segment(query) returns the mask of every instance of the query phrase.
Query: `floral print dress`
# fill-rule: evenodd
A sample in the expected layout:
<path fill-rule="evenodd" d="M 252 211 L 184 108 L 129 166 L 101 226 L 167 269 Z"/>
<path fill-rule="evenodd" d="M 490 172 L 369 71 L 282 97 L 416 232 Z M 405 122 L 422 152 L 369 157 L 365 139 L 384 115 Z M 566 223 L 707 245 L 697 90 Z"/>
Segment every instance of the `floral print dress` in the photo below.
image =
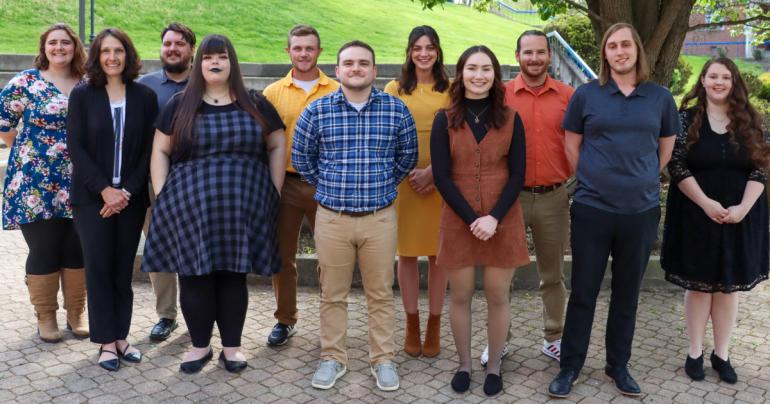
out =
<path fill-rule="evenodd" d="M 0 93 L 0 131 L 4 132 L 14 129 L 21 120 L 23 125 L 14 141 L 10 153 L 3 191 L 2 220 L 5 230 L 19 229 L 19 225 L 54 218 L 72 218 L 72 211 L 69 198 L 71 183 L 72 167 L 66 145 L 66 120 L 69 98 L 51 83 L 44 79 L 38 69 L 30 69 L 17 74 Z"/>

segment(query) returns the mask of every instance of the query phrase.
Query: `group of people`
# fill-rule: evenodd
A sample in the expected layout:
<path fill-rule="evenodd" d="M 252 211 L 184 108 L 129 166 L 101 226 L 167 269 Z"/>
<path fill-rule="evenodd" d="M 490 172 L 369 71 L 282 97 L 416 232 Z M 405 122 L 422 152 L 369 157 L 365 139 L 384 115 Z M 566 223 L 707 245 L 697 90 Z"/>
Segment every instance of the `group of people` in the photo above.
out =
<path fill-rule="evenodd" d="M 183 373 L 198 373 L 213 357 L 211 338 L 215 322 L 223 342 L 219 358 L 228 372 L 238 373 L 248 366 L 240 344 L 248 306 L 247 273 L 273 277 L 277 322 L 267 338 L 268 346 L 284 345 L 297 331 L 297 271 L 295 259 L 300 228 L 306 219 L 314 230 L 320 277 L 320 360 L 310 385 L 327 390 L 347 372 L 347 299 L 356 262 L 360 269 L 368 310 L 371 371 L 380 390 L 399 389 L 395 342 L 394 256 L 398 255 L 397 276 L 406 319 L 403 351 L 410 355 L 432 357 L 440 353 L 441 315 L 449 283 L 449 319 L 459 361 L 450 387 L 459 394 L 471 388 L 471 306 L 477 267 L 483 267 L 488 343 L 480 358 L 487 371 L 483 391 L 491 396 L 502 392 L 501 361 L 510 351 L 510 289 L 515 269 L 529 263 L 526 228 L 532 231 L 543 303 L 543 354 L 560 361 L 560 371 L 547 390 L 552 397 L 567 397 L 586 359 L 599 288 L 610 256 L 613 281 L 606 335 L 607 375 L 623 395 L 640 395 L 639 387 L 628 371 L 639 291 L 660 220 L 660 173 L 667 165 L 671 176 L 661 260 L 668 280 L 684 288 L 689 349 L 683 370 L 694 380 L 703 380 L 703 341 L 708 319 L 712 318 L 715 340 L 710 362 L 723 381 L 738 381 L 729 359 L 729 342 L 737 311 L 737 291 L 749 290 L 768 277 L 768 203 L 765 191 L 770 155 L 759 115 L 748 101 L 747 89 L 733 61 L 723 57 L 708 62 L 678 111 L 669 90 L 651 82 L 642 43 L 631 24 L 615 24 L 603 35 L 599 79 L 575 89 L 548 76 L 551 48 L 544 32 L 526 31 L 515 41 L 520 74 L 504 85 L 497 56 L 484 45 L 469 47 L 458 59 L 454 79 L 449 79 L 438 34 L 429 26 L 414 27 L 409 36 L 401 74 L 382 91 L 372 86 L 377 74 L 374 49 L 363 41 L 350 41 L 337 50 L 336 82 L 316 67 L 322 50 L 319 32 L 307 25 L 296 25 L 288 34 L 286 50 L 293 69 L 261 93 L 245 88 L 233 43 L 223 35 L 209 35 L 196 47 L 195 33 L 183 24 L 171 23 L 161 31 L 161 69 L 138 78 L 141 61 L 128 35 L 114 27 L 98 33 L 88 52 L 68 25 L 56 24 L 43 32 L 34 68 L 16 75 L 0 93 L 0 138 L 12 147 L 3 194 L 3 228 L 20 229 L 29 247 L 25 276 L 42 341 L 53 342 L 63 339 L 55 317 L 60 279 L 71 334 L 100 344 L 98 365 L 114 372 L 125 362 L 141 362 L 143 354 L 127 341 L 131 320 L 133 263 L 143 226 L 147 236 L 141 269 L 150 273 L 159 320 L 150 333 L 151 340 L 166 340 L 177 326 L 177 295 L 192 343 L 179 368 Z M 417 257 L 428 256 L 428 317 L 424 338 L 418 309 L 419 277 Z M 569 300 L 562 270 L 568 237 L 571 241 L 573 261 Z M 578 186 L 571 203 L 565 182 L 574 175 Z M 88 321 L 83 317 L 87 295 Z"/>

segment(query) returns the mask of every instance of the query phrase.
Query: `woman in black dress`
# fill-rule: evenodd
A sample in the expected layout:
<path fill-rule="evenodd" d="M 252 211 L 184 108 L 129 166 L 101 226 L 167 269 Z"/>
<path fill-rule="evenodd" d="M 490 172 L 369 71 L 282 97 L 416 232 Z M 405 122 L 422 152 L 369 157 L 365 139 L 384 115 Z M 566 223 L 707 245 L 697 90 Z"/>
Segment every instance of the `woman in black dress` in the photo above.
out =
<path fill-rule="evenodd" d="M 748 291 L 768 276 L 768 203 L 764 188 L 767 181 L 767 172 L 770 149 L 762 132 L 761 118 L 749 102 L 746 86 L 736 66 L 729 58 L 711 59 L 705 64 L 696 85 L 684 98 L 681 105 L 683 130 L 678 137 L 669 169 L 672 179 L 668 199 L 662 255 L 662 263 L 667 280 L 685 288 L 685 310 L 689 347 L 684 371 L 694 380 L 702 380 L 705 376 L 703 368 L 703 340 L 708 320 L 711 316 L 714 333 L 714 350 L 711 354 L 711 364 L 724 382 L 736 383 L 737 376 L 728 359 L 729 340 L 737 317 L 738 291 Z M 694 106 L 686 110 L 691 101 L 695 101 Z"/>
<path fill-rule="evenodd" d="M 251 273 L 269 276 L 280 269 L 276 230 L 277 208 L 285 171 L 285 148 L 282 122 L 275 109 L 262 97 L 245 89 L 234 48 L 228 38 L 220 35 L 211 35 L 204 38 L 197 52 L 189 83 L 184 91 L 171 99 L 162 112 L 157 124 L 151 163 L 152 183 L 158 194 L 145 247 L 142 270 L 149 272 L 176 272 L 179 276 L 181 307 L 193 344 L 179 369 L 186 373 L 197 373 L 213 355 L 210 342 L 215 321 L 219 329 L 223 348 L 219 357 L 229 372 L 239 372 L 247 366 L 245 356 L 239 351 L 248 301 L 246 274 Z"/>

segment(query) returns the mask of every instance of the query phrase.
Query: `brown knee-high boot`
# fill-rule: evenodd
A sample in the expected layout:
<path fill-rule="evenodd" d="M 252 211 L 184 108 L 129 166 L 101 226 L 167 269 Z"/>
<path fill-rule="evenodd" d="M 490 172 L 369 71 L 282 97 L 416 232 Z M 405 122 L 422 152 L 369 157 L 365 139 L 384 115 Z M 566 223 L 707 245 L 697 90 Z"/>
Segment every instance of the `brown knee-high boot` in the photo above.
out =
<path fill-rule="evenodd" d="M 421 351 L 420 330 L 419 312 L 414 313 L 406 313 L 406 322 L 404 344 L 404 351 L 408 354 L 415 357 L 420 355 Z"/>
<path fill-rule="evenodd" d="M 43 341 L 51 343 L 61 341 L 62 334 L 58 327 L 56 316 L 56 311 L 58 308 L 57 296 L 59 288 L 59 280 L 60 274 L 58 271 L 53 273 L 44 275 L 27 275 L 25 279 L 27 284 L 30 296 L 30 300 L 34 307 L 37 318 L 38 334 Z"/>
<path fill-rule="evenodd" d="M 85 338 L 89 336 L 89 328 L 87 320 L 84 314 L 86 301 L 86 287 L 85 282 L 84 269 L 66 269 L 61 271 L 61 280 L 64 299 L 64 307 L 67 312 L 67 328 L 71 330 L 73 334 L 76 338 Z"/>
<path fill-rule="evenodd" d="M 422 350 L 423 356 L 428 357 L 436 357 L 440 352 L 440 321 L 441 315 L 429 314 L 428 322 L 427 323 L 425 341 Z"/>

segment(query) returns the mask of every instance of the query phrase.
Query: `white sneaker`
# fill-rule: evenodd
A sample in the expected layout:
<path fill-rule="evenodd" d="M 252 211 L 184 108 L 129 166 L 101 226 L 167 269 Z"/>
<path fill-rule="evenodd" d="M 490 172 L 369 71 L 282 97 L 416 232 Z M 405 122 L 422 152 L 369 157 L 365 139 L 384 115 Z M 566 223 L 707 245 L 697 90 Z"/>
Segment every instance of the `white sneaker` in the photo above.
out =
<path fill-rule="evenodd" d="M 489 346 L 487 345 L 481 355 L 480 360 L 482 366 L 485 368 L 489 360 Z M 503 347 L 501 354 L 501 360 L 503 359 L 510 354 L 509 347 L 509 343 L 510 342 L 506 341 Z"/>
<path fill-rule="evenodd" d="M 545 355 L 550 357 L 560 362 L 561 344 L 561 339 L 560 339 L 549 342 L 544 339 L 542 351 Z"/>

